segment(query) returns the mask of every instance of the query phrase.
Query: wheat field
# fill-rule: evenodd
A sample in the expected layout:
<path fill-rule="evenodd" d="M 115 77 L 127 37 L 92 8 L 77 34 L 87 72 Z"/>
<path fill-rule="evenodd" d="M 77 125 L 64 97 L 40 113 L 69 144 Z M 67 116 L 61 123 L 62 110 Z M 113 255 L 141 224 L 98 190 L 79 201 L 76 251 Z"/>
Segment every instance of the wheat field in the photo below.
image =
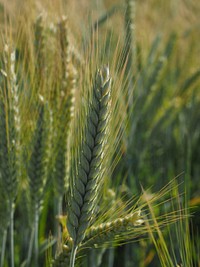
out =
<path fill-rule="evenodd" d="M 106 0 L 0 0 L 0 204 L 0 267 L 160 267 L 200 267 L 200 238 L 199 234 L 200 220 L 200 149 L 200 48 L 199 44 L 200 28 L 200 4 L 198 0 Z"/>

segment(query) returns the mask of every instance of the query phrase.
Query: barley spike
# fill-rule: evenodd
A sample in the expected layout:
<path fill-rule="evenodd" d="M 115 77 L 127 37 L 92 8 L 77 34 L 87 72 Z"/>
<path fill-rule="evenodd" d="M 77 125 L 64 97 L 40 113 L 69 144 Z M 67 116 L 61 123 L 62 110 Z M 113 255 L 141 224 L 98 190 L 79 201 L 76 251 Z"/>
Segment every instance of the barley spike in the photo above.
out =
<path fill-rule="evenodd" d="M 82 143 L 80 155 L 78 163 L 77 173 L 71 183 L 70 189 L 71 189 L 68 206 L 69 206 L 67 224 L 68 231 L 73 240 L 73 248 L 74 250 L 71 255 L 75 254 L 76 250 L 81 242 L 84 238 L 86 229 L 90 226 L 91 220 L 98 201 L 100 187 L 102 183 L 102 176 L 104 171 L 104 167 L 102 163 L 106 145 L 106 134 L 108 127 L 111 95 L 110 92 L 111 80 L 109 76 L 109 70 L 107 66 L 101 70 L 98 71 L 93 90 L 93 95 L 87 118 L 87 125 L 85 126 L 84 137 Z"/>
<path fill-rule="evenodd" d="M 87 232 L 85 237 L 83 241 L 83 247 L 92 246 L 97 247 L 98 245 L 101 246 L 105 244 L 108 244 L 113 241 L 117 236 L 119 237 L 125 233 L 127 233 L 128 230 L 133 229 L 137 226 L 142 224 L 143 222 L 140 215 L 141 211 L 137 211 L 129 214 L 125 216 L 106 223 L 102 223 L 96 226 L 91 226 Z"/>

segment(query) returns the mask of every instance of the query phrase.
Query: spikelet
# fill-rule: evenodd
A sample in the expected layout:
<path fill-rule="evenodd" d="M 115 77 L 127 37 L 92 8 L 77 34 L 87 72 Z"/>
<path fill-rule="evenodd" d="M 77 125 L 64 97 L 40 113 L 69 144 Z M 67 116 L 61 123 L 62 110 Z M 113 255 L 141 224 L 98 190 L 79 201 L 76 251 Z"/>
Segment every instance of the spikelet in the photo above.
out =
<path fill-rule="evenodd" d="M 113 221 L 102 223 L 99 225 L 90 227 L 86 234 L 85 238 L 83 241 L 83 247 L 86 246 L 93 246 L 95 247 L 99 245 L 100 246 L 111 243 L 113 241 L 118 237 L 123 236 L 124 233 L 128 233 L 126 232 L 132 230 L 137 226 L 140 225 L 144 222 L 141 218 L 141 211 L 137 211 L 120 218 L 118 218 Z"/>
<path fill-rule="evenodd" d="M 1 173 L 4 190 L 7 192 L 8 198 L 11 202 L 16 198 L 18 185 L 20 174 L 20 126 L 19 103 L 19 96 L 18 91 L 17 80 L 15 72 L 15 51 L 12 52 L 9 46 L 5 45 L 3 57 L 4 69 L 1 69 L 0 77 L 2 82 L 0 85 L 0 150 L 0 173 Z"/>
<path fill-rule="evenodd" d="M 111 81 L 109 74 L 109 67 L 105 67 L 98 71 L 94 85 L 93 92 L 92 103 L 91 103 L 87 117 L 87 121 L 82 141 L 77 169 L 74 178 L 71 182 L 70 187 L 71 191 L 69 196 L 67 225 L 68 231 L 73 240 L 73 251 L 74 255 L 81 242 L 84 238 L 86 230 L 90 225 L 92 217 L 98 202 L 99 194 L 103 180 L 104 167 L 102 163 L 106 146 L 106 135 L 108 130 L 110 109 L 111 93 L 110 91 Z"/>

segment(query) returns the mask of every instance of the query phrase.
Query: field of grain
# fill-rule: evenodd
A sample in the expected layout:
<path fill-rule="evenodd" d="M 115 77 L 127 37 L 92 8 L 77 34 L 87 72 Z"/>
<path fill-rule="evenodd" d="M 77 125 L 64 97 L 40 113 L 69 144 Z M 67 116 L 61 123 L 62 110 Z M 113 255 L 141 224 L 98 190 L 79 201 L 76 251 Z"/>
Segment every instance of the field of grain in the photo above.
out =
<path fill-rule="evenodd" d="M 0 267 L 169 267 L 200 267 L 200 119 L 200 2 L 196 0 L 67 0 L 0 0 Z"/>

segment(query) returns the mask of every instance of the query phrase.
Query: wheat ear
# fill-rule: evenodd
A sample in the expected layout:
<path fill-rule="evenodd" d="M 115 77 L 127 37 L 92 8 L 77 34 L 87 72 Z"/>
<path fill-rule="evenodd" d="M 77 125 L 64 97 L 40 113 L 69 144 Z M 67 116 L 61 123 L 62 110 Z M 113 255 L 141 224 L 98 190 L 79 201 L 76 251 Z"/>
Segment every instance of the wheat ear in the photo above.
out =
<path fill-rule="evenodd" d="M 102 223 L 96 226 L 93 226 L 89 228 L 83 241 L 83 247 L 92 246 L 96 247 L 98 246 L 102 246 L 106 244 L 110 244 L 111 242 L 115 240 L 116 236 L 119 240 L 121 238 L 123 241 L 123 235 L 128 233 L 126 232 L 134 229 L 133 228 L 143 223 L 143 221 L 140 214 L 140 211 L 136 211 L 125 216 L 106 223 Z"/>
<path fill-rule="evenodd" d="M 96 226 L 91 226 L 87 231 L 84 239 L 78 250 L 78 253 L 82 254 L 81 252 L 89 248 L 105 247 L 108 246 L 115 241 L 117 242 L 121 241 L 125 241 L 127 238 L 127 233 L 132 232 L 135 228 L 143 223 L 140 210 L 138 210 L 127 215 L 105 223 L 102 223 Z M 68 236 L 68 232 L 66 235 L 66 239 L 64 240 L 65 244 L 62 246 L 63 250 L 58 257 L 54 260 L 53 265 L 55 267 L 66 266 L 65 264 L 69 264 L 70 256 L 71 252 L 72 254 L 73 243 L 72 239 Z"/>
<path fill-rule="evenodd" d="M 136 5 L 135 0 L 126 0 L 126 4 L 125 23 L 126 34 L 125 39 L 125 60 L 128 56 L 128 61 L 126 66 L 130 71 L 130 69 L 132 70 L 134 66 L 135 60 L 136 47 L 135 40 L 135 11 Z"/>
<path fill-rule="evenodd" d="M 62 214 L 62 205 L 64 193 L 68 191 L 69 184 L 70 150 L 70 131 L 72 119 L 74 116 L 74 95 L 76 87 L 76 71 L 72 64 L 68 38 L 68 32 L 67 21 L 64 16 L 61 21 L 58 25 L 59 33 L 60 52 L 61 62 L 61 77 L 59 83 L 60 86 L 59 91 L 59 99 L 58 112 L 57 109 L 55 115 L 56 123 L 56 128 L 57 132 L 56 137 L 56 143 L 54 176 L 54 180 L 57 193 L 58 193 L 57 214 L 60 215 Z M 58 227 L 58 244 L 57 249 L 59 252 L 60 248 L 59 247 L 61 239 L 61 229 L 59 224 Z"/>
<path fill-rule="evenodd" d="M 128 105 L 128 108 L 131 112 L 131 109 L 133 101 L 133 77 L 135 70 L 136 63 L 135 60 L 136 49 L 135 34 L 135 11 L 136 5 L 135 0 L 126 0 L 125 24 L 126 35 L 125 36 L 124 52 L 124 56 L 125 74 L 127 77 L 130 76 L 128 79 L 128 97 L 127 101 Z"/>
<path fill-rule="evenodd" d="M 61 90 L 60 99 L 60 109 L 63 112 L 58 112 L 57 123 L 57 129 L 58 131 L 57 138 L 55 166 L 55 173 L 56 185 L 58 193 L 62 200 L 63 195 L 67 190 L 69 182 L 69 153 L 70 131 L 71 121 L 74 116 L 74 95 L 76 87 L 76 71 L 71 62 L 71 57 L 69 49 L 69 45 L 66 21 L 66 19 L 64 16 L 59 24 L 59 32 L 60 46 L 62 65 L 62 74 L 60 84 L 60 92 Z"/>
<path fill-rule="evenodd" d="M 10 208 L 10 243 L 11 267 L 14 267 L 14 208 L 20 174 L 20 141 L 20 128 L 19 103 L 19 96 L 18 92 L 17 79 L 15 71 L 15 52 L 16 51 L 12 52 L 9 46 L 5 45 L 3 56 L 3 60 L 4 68 L 1 72 L 2 79 L 3 81 L 0 90 L 0 170 L 2 178 L 3 186 L 7 194 L 8 199 Z"/>
<path fill-rule="evenodd" d="M 4 63 L 5 71 L 1 69 L 1 74 L 3 74 L 4 85 L 0 89 L 0 114 L 1 118 L 0 123 L 0 133 L 1 137 L 0 144 L 0 149 L 1 169 L 2 181 L 4 185 L 4 189 L 6 190 L 9 200 L 14 201 L 17 194 L 17 190 L 18 184 L 19 169 L 20 137 L 20 131 L 19 101 L 18 88 L 16 79 L 15 68 L 15 51 L 11 53 L 8 46 L 6 44 L 4 51 Z"/>
<path fill-rule="evenodd" d="M 86 229 L 89 227 L 98 200 L 100 187 L 102 185 L 103 163 L 103 158 L 106 146 L 106 138 L 110 109 L 110 90 L 111 80 L 109 76 L 109 70 L 107 66 L 101 70 L 98 71 L 93 90 L 93 95 L 87 118 L 87 124 L 86 124 L 79 156 L 77 172 L 71 182 L 70 187 L 69 203 L 67 225 L 68 231 L 73 240 L 73 245 L 70 263 L 70 267 L 73 267 L 75 262 L 75 257 L 77 249 L 81 242 L 84 238 Z"/>
<path fill-rule="evenodd" d="M 68 75 L 68 70 L 69 64 L 71 60 L 70 46 L 69 45 L 68 32 L 67 19 L 64 15 L 58 25 L 59 32 L 60 50 L 61 54 L 62 70 L 62 75 L 63 81 L 66 81 L 66 79 Z"/>
<path fill-rule="evenodd" d="M 48 107 L 44 102 L 42 96 L 40 100 L 38 119 L 37 118 L 37 122 L 35 132 L 34 132 L 32 144 L 33 144 L 30 161 L 29 162 L 28 171 L 30 191 L 33 209 L 34 209 L 34 226 L 35 236 L 34 240 L 35 240 L 34 248 L 35 262 L 35 266 L 38 266 L 38 235 L 39 213 L 44 196 L 44 192 L 46 184 L 47 178 L 47 170 L 49 155 L 50 147 L 50 135 L 49 130 L 51 123 L 51 114 Z"/>

